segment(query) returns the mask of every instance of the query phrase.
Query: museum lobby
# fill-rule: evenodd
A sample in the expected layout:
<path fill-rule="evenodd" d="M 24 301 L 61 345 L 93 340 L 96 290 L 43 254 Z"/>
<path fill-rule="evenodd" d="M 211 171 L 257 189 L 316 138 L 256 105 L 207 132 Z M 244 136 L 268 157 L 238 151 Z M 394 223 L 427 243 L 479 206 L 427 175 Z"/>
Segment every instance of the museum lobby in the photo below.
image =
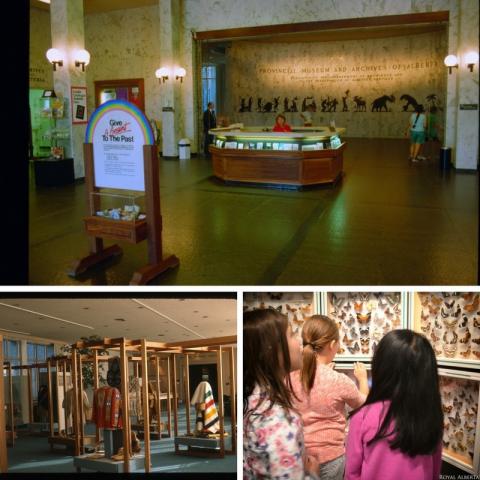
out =
<path fill-rule="evenodd" d="M 84 165 L 84 142 L 94 110 L 112 99 L 132 103 L 150 123 L 158 152 L 158 211 L 161 203 L 161 243 L 164 255 L 175 255 L 180 262 L 149 281 L 154 285 L 470 285 L 478 282 L 478 1 L 433 0 L 413 9 L 410 2 L 381 3 L 342 1 L 319 13 L 317 1 L 243 1 L 242 14 L 233 12 L 234 1 L 192 0 L 93 1 L 51 0 L 51 4 L 30 0 L 30 101 L 32 141 L 29 163 L 29 284 L 34 285 L 128 285 L 133 273 L 149 261 L 149 242 L 129 243 L 105 238 L 105 245 L 120 244 L 123 254 L 108 258 L 76 276 L 70 275 L 72 262 L 90 253 L 85 217 L 88 213 L 91 186 Z M 409 161 L 409 139 L 404 133 L 418 103 L 426 110 L 437 109 L 440 142 L 426 142 L 420 162 Z M 280 134 L 281 143 L 293 138 L 297 146 L 270 148 L 268 137 L 279 113 L 292 126 L 293 134 Z M 206 155 L 203 119 L 209 102 L 215 103 L 216 127 L 228 129 L 215 131 Z M 320 161 L 337 165 L 334 176 L 318 177 Z M 300 182 L 279 174 L 282 164 L 304 176 Z M 314 126 L 306 127 L 302 114 L 310 109 Z M 234 130 L 249 135 L 247 143 L 233 137 Z M 63 162 L 71 169 L 63 177 L 56 168 Z M 457 65 L 445 65 L 447 55 L 455 55 Z M 54 58 L 45 54 L 53 48 L 64 55 Z M 316 180 L 306 179 L 308 167 Z M 76 57 L 80 48 L 89 57 Z"/>

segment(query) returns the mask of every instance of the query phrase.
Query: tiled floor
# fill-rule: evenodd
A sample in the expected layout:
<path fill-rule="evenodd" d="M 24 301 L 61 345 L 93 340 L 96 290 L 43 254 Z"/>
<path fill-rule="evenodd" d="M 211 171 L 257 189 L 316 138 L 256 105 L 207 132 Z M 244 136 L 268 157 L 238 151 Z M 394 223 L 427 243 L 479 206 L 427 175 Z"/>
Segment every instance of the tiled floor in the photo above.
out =
<path fill-rule="evenodd" d="M 181 259 L 179 268 L 167 272 L 151 283 L 161 285 L 444 285 L 468 285 L 477 283 L 478 221 L 478 173 L 441 172 L 434 161 L 412 164 L 408 162 L 408 142 L 404 140 L 349 139 L 345 156 L 345 177 L 335 188 L 327 187 L 298 191 L 226 185 L 213 178 L 209 159 L 199 157 L 186 161 L 162 160 L 160 174 L 164 253 L 175 253 Z M 148 262 L 145 241 L 137 245 L 123 244 L 124 252 L 122 256 L 75 280 L 66 274 L 71 261 L 87 254 L 87 241 L 82 222 L 86 207 L 84 184 L 55 188 L 36 189 L 32 178 L 30 182 L 30 283 L 37 285 L 127 285 L 134 271 Z"/>

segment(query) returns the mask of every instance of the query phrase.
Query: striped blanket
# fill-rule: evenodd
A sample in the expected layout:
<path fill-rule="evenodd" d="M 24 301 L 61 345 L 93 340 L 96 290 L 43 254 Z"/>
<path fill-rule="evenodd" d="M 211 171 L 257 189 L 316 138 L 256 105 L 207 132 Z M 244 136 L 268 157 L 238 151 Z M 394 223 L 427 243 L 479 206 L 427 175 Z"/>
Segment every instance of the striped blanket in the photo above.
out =
<path fill-rule="evenodd" d="M 197 387 L 191 400 L 191 405 L 195 405 L 196 409 L 196 421 L 195 432 L 196 434 L 209 433 L 215 433 L 220 429 L 218 413 L 213 395 L 212 389 L 209 383 L 203 380 Z"/>

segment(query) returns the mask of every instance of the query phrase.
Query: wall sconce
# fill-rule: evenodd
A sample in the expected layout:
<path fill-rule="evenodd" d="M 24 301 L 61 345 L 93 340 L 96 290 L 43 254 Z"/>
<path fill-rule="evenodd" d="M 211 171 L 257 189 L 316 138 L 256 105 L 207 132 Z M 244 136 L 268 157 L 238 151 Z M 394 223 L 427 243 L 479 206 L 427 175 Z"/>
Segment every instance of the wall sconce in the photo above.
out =
<path fill-rule="evenodd" d="M 180 79 L 181 84 L 183 81 L 183 79 L 186 75 L 186 71 L 185 69 L 181 67 L 177 67 L 176 69 L 175 67 L 175 79 L 178 80 Z"/>
<path fill-rule="evenodd" d="M 449 71 L 449 74 L 453 73 L 452 72 L 452 68 L 457 68 L 458 70 L 458 59 L 456 55 L 448 55 L 444 60 L 444 64 L 448 67 Z"/>
<path fill-rule="evenodd" d="M 464 58 L 468 68 L 469 68 L 470 72 L 473 72 L 474 64 L 478 63 L 479 57 L 478 53 L 473 51 L 471 51 L 466 54 Z"/>
<path fill-rule="evenodd" d="M 63 55 L 61 51 L 57 49 L 53 48 L 51 48 L 46 52 L 46 56 L 48 60 L 53 66 L 53 70 L 56 71 L 56 66 L 63 66 Z"/>
<path fill-rule="evenodd" d="M 80 49 L 75 52 L 75 64 L 76 68 L 81 66 L 83 73 L 85 70 L 85 66 L 89 64 L 90 62 L 90 54 L 87 50 L 83 49 Z"/>
<path fill-rule="evenodd" d="M 163 84 L 169 77 L 169 69 L 166 67 L 162 67 L 158 69 L 157 69 L 155 73 L 155 75 Z"/>

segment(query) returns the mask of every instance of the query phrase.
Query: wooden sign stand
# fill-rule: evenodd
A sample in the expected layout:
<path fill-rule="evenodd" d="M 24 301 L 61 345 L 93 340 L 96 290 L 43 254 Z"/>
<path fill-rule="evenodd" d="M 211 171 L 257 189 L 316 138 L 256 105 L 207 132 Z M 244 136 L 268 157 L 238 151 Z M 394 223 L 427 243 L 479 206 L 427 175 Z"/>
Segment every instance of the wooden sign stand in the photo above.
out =
<path fill-rule="evenodd" d="M 108 219 L 96 216 L 99 206 L 99 200 L 96 196 L 91 194 L 100 190 L 95 185 L 93 154 L 93 143 L 85 143 L 84 147 L 86 191 L 90 217 L 85 218 L 87 234 L 91 237 L 89 241 L 90 251 L 89 255 L 73 263 L 69 275 L 75 277 L 108 258 L 121 255 L 123 252 L 120 246 L 115 244 L 104 249 L 103 237 L 125 240 L 136 243 L 147 238 L 149 263 L 135 272 L 132 277 L 129 285 L 143 285 L 168 269 L 177 267 L 180 261 L 174 254 L 163 258 L 162 243 L 162 220 L 160 206 L 159 173 L 157 149 L 156 145 L 144 145 L 143 150 L 146 208 L 146 220 L 133 222 Z"/>

